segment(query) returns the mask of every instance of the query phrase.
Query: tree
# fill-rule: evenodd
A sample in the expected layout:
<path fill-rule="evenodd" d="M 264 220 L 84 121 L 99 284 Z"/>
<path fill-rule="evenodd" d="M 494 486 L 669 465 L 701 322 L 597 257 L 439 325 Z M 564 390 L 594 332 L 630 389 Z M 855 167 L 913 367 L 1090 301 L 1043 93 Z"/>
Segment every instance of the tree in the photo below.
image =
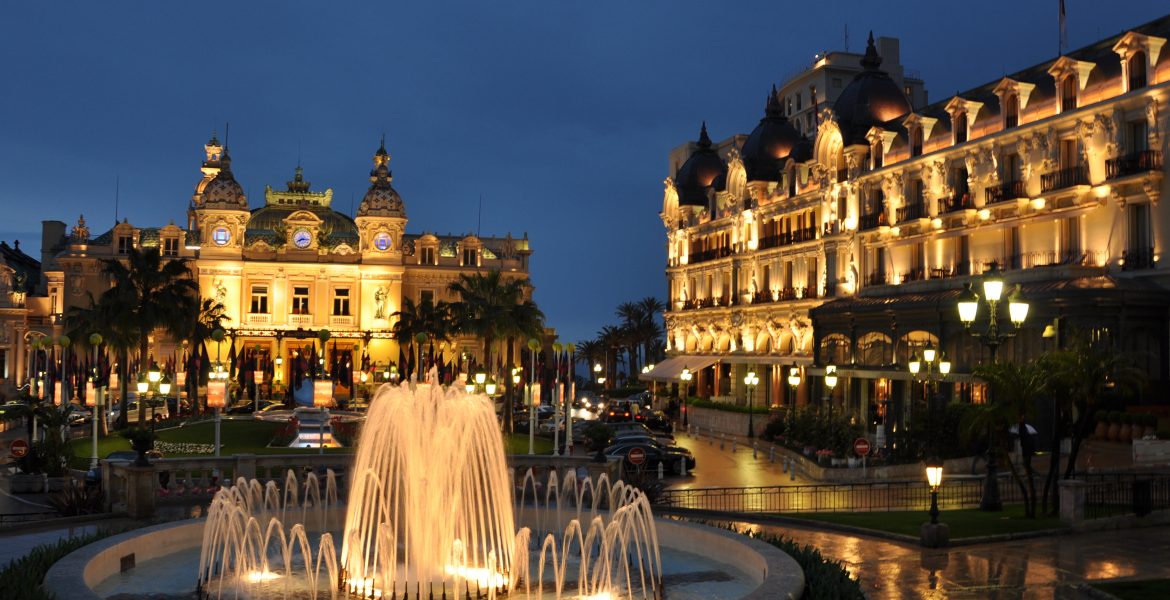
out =
<path fill-rule="evenodd" d="M 994 460 L 993 453 L 1007 464 L 1024 497 L 1026 517 L 1036 517 L 1036 497 L 1033 471 L 1030 456 L 1023 456 L 1024 480 L 1020 475 L 1010 457 L 1010 444 L 1006 444 L 1010 424 L 1018 423 L 1018 435 L 1025 435 L 1025 419 L 1033 409 L 1034 401 L 1046 393 L 1048 381 L 1046 373 L 1037 362 L 1023 363 L 998 362 L 979 365 L 973 372 L 977 377 L 987 382 L 991 389 L 990 401 L 972 407 L 965 417 L 962 427 L 967 437 L 974 437 L 986 431 L 988 446 L 988 461 Z M 989 492 L 990 486 L 997 485 L 989 478 L 984 494 Z"/>
<path fill-rule="evenodd" d="M 181 338 L 188 342 L 188 347 L 191 352 L 200 352 L 206 342 L 211 339 L 212 331 L 223 328 L 222 323 L 226 318 L 224 305 L 213 298 L 204 297 L 200 300 L 198 312 L 195 318 L 186 320 L 185 324 L 186 329 Z M 193 376 L 189 371 L 186 383 L 189 398 L 195 399 L 192 403 L 193 410 L 197 409 L 201 412 L 207 407 L 199 405 L 197 390 L 209 372 L 209 365 L 200 359 L 198 363 L 199 372 Z M 188 365 L 192 365 L 195 361 L 189 360 Z"/>
<path fill-rule="evenodd" d="M 184 259 L 169 259 L 164 261 L 157 248 L 130 248 L 124 259 L 117 258 L 104 260 L 104 270 L 113 282 L 112 288 L 103 293 L 99 303 L 120 338 L 137 342 L 139 370 L 144 371 L 149 368 L 149 335 L 157 329 L 165 330 L 175 339 L 180 339 L 190 328 L 189 322 L 199 311 L 198 285 L 191 277 L 191 272 Z M 120 363 L 124 374 L 120 379 L 122 383 L 123 410 L 119 418 L 120 424 L 125 425 L 127 417 L 125 409 L 128 366 L 123 359 Z M 139 402 L 138 422 L 141 426 L 145 421 L 145 403 Z"/>
<path fill-rule="evenodd" d="M 1071 331 L 1066 347 L 1044 354 L 1039 362 L 1048 374 L 1055 422 L 1052 463 L 1045 486 L 1045 509 L 1049 506 L 1050 491 L 1053 500 L 1051 504 L 1052 510 L 1056 510 L 1056 478 L 1059 471 L 1059 439 L 1071 436 L 1071 448 L 1064 476 L 1065 480 L 1072 477 L 1082 443 L 1092 432 L 1094 414 L 1107 399 L 1129 397 L 1139 392 L 1146 384 L 1146 375 L 1129 357 L 1120 352 L 1107 340 L 1092 340 L 1086 332 Z"/>
<path fill-rule="evenodd" d="M 543 326 L 543 315 L 528 296 L 530 284 L 527 279 L 504 279 L 498 270 L 484 273 L 463 274 L 448 289 L 460 298 L 450 306 L 456 331 L 479 337 L 483 341 L 485 367 L 491 369 L 491 350 L 493 343 L 503 337 L 508 339 L 508 370 L 512 369 L 512 343 L 516 337 L 538 337 Z M 504 410 L 505 431 L 510 433 L 512 429 L 512 410 Z M 507 377 L 505 383 L 506 394 L 511 397 L 511 378 Z"/>
<path fill-rule="evenodd" d="M 434 304 L 429 298 L 417 304 L 408 298 L 404 298 L 400 310 L 391 315 L 397 319 L 391 331 L 395 340 L 409 349 L 411 361 L 418 360 L 421 349 L 418 344 L 418 334 L 424 334 L 430 345 L 432 355 L 435 341 L 443 341 L 449 339 L 454 330 L 454 324 L 450 304 L 443 301 Z M 410 377 L 404 365 L 403 370 L 404 377 Z M 416 368 L 421 369 L 420 363 Z"/>

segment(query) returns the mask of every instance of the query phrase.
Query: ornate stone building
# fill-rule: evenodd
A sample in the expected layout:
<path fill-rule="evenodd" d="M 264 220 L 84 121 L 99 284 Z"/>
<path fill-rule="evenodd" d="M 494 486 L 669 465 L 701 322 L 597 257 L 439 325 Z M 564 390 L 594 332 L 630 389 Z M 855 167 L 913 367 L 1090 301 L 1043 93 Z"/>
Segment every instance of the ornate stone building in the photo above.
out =
<path fill-rule="evenodd" d="M 1158 203 L 1168 187 L 1165 162 L 1170 96 L 1170 53 L 1162 50 L 1170 31 L 1170 16 L 930 104 L 921 106 L 887 71 L 871 35 L 858 72 L 819 116 L 814 138 L 803 136 L 786 118 L 782 92 L 769 94 L 764 117 L 751 133 L 712 143 L 704 127 L 698 142 L 674 151 L 661 216 L 667 228 L 669 309 L 666 315 L 669 359 L 648 376 L 674 382 L 685 366 L 698 373 L 695 392 L 742 402 L 741 376 L 750 367 L 761 373 L 760 396 L 775 404 L 824 400 L 823 367 L 833 363 L 843 374 L 833 402 L 864 420 L 897 424 L 916 389 L 905 364 L 928 345 L 945 352 L 956 368 L 944 392 L 979 401 L 983 389 L 965 373 L 990 355 L 959 322 L 956 303 L 965 285 L 998 267 L 1012 289 L 1018 283 L 1032 310 L 1021 331 L 1000 349 L 1000 356 L 1024 361 L 1053 346 L 1041 333 L 1080 330 L 1108 340 L 1138 359 L 1158 390 L 1168 382 L 1170 275 L 1161 240 L 1170 234 L 1170 212 Z M 803 377 L 794 397 L 785 380 L 794 365 Z"/>
<path fill-rule="evenodd" d="M 330 349 L 359 363 L 366 352 L 374 365 L 385 366 L 400 361 L 400 349 L 389 333 L 404 299 L 456 301 L 446 288 L 462 274 L 498 269 L 508 278 L 527 278 L 531 251 L 527 237 L 487 237 L 407 233 L 406 206 L 394 186 L 384 143 L 375 153 L 367 192 L 353 217 L 334 208 L 332 190 L 315 191 L 299 166 L 283 191 L 265 187 L 263 205 L 253 208 L 233 172 L 229 151 L 214 137 L 204 145 L 202 176 L 190 201 L 186 226 L 139 227 L 126 220 L 93 237 L 83 217 L 68 233 L 60 220 L 43 223 L 42 281 L 26 299 L 5 290 L 4 299 L 28 313 L 19 327 L 5 327 L 6 335 L 26 340 L 41 335 L 61 335 L 63 314 L 72 306 L 87 305 L 89 294 L 98 295 L 110 285 L 102 270 L 102 261 L 126 254 L 130 248 L 157 247 L 164 257 L 188 259 L 203 296 L 224 304 L 232 344 L 266 360 L 284 357 L 283 372 L 275 376 L 288 382 L 292 355 L 313 343 L 320 328 L 331 331 Z M 482 344 L 467 336 L 437 349 L 448 362 L 482 354 Z M 28 344 L 18 343 L 9 347 L 14 358 L 6 360 L 7 376 L 19 384 L 28 376 Z M 152 353 L 163 359 L 179 354 L 178 344 L 160 335 L 152 341 Z M 9 267 L 0 266 L 5 281 L 14 281 Z M 0 302 L 0 316 L 6 316 L 10 307 Z M 208 351 L 213 361 L 217 350 L 213 344 Z M 229 341 L 221 349 L 226 360 Z"/>

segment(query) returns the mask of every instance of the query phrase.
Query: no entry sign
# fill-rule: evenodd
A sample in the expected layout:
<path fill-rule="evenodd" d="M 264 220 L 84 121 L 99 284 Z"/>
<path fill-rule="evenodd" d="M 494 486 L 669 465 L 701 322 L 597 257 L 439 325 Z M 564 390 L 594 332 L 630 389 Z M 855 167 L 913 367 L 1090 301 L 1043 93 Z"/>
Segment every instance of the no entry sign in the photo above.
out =
<path fill-rule="evenodd" d="M 27 455 L 29 451 L 29 445 L 27 441 L 23 439 L 15 439 L 10 444 L 10 453 L 15 458 L 21 458 Z"/>
<path fill-rule="evenodd" d="M 857 438 L 853 444 L 853 451 L 860 457 L 865 457 L 870 453 L 871 447 L 869 441 L 864 438 Z"/>
<path fill-rule="evenodd" d="M 640 465 L 644 463 L 646 459 L 646 451 L 642 448 L 633 448 L 628 452 L 627 458 L 632 465 Z"/>

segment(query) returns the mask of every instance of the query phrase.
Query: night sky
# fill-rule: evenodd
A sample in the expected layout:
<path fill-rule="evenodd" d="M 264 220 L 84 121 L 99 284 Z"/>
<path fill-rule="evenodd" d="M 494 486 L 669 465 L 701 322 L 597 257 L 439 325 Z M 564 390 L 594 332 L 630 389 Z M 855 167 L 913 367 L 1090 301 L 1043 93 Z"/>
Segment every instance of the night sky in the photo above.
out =
<path fill-rule="evenodd" d="M 1021 2 L 655 2 L 493 1 L 397 3 L 299 2 L 8 2 L 0 20 L 0 50 L 4 74 L 0 125 L 0 238 L 38 255 L 41 219 L 74 222 L 83 212 L 95 236 L 114 224 L 115 179 L 120 179 L 120 214 L 138 226 L 182 225 L 202 159 L 202 144 L 229 121 L 233 169 L 254 208 L 262 203 L 265 184 L 283 189 L 299 159 L 315 189 L 334 188 L 335 207 L 351 215 L 367 189 L 372 156 L 384 132 L 397 188 L 406 203 L 410 232 L 530 235 L 536 299 L 565 341 L 584 340 L 611 322 L 616 304 L 654 294 L 665 299 L 665 234 L 659 218 L 669 149 L 695 137 L 704 118 L 715 140 L 750 131 L 761 117 L 766 90 L 808 65 L 816 51 L 845 49 L 863 51 L 866 32 L 901 38 L 902 62 L 923 76 L 932 102 L 1057 55 L 1057 0 Z M 1067 0 L 1069 48 L 1078 47 L 1161 16 L 1168 10 L 1165 0 L 1114 2 Z"/>

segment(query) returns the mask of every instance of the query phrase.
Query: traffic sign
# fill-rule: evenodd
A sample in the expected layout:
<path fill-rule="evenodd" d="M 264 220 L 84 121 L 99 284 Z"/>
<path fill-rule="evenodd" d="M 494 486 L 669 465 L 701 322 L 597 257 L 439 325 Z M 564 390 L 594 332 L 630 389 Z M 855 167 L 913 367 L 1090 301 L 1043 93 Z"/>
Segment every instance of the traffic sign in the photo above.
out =
<path fill-rule="evenodd" d="M 632 448 L 627 455 L 628 461 L 635 466 L 643 464 L 646 459 L 646 451 L 642 448 Z"/>
<path fill-rule="evenodd" d="M 865 438 L 857 438 L 853 444 L 853 449 L 856 454 L 861 457 L 865 457 L 869 454 L 871 449 L 870 442 Z"/>
<path fill-rule="evenodd" d="M 27 455 L 29 451 L 29 445 L 27 441 L 23 439 L 15 439 L 10 444 L 10 452 L 14 458 L 21 458 Z"/>

